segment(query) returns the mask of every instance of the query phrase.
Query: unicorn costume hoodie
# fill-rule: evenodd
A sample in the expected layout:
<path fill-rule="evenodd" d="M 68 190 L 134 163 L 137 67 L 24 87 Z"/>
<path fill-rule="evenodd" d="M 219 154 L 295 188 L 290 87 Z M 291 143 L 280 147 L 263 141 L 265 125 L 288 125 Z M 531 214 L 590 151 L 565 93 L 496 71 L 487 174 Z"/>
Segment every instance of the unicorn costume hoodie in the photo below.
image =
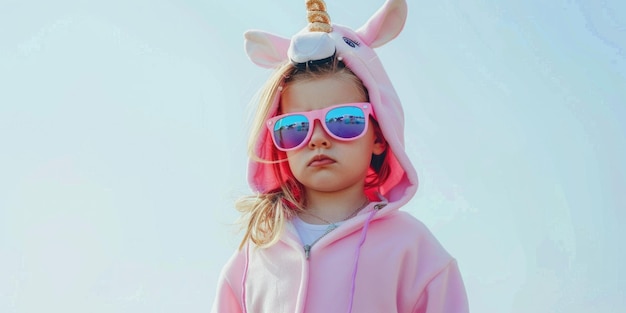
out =
<path fill-rule="evenodd" d="M 233 255 L 222 271 L 212 312 L 323 313 L 346 312 L 458 313 L 469 312 L 463 281 L 454 258 L 449 255 L 425 226 L 411 215 L 399 209 L 414 196 L 418 185 L 417 174 L 404 149 L 404 116 L 400 101 L 381 63 L 373 49 L 381 46 L 395 38 L 403 28 L 408 11 L 405 0 L 388 0 L 358 31 L 336 24 L 330 24 L 326 32 L 303 30 L 290 39 L 259 31 L 248 31 L 245 35 L 245 46 L 250 59 L 260 66 L 274 68 L 289 60 L 299 64 L 321 60 L 334 56 L 339 57 L 362 81 L 367 89 L 374 114 L 387 141 L 387 157 L 391 167 L 391 175 L 376 191 L 379 197 L 355 216 L 321 238 L 311 247 L 304 247 L 293 225 L 289 222 L 278 243 L 266 248 L 259 248 L 250 243 Z M 281 182 L 276 182 L 273 165 L 250 160 L 248 172 L 250 186 L 255 191 L 261 193 L 277 188 Z M 262 158 L 270 154 L 273 148 L 269 132 L 263 128 L 254 151 Z M 268 113 L 268 118 L 276 115 L 279 103 L 278 95 Z"/>

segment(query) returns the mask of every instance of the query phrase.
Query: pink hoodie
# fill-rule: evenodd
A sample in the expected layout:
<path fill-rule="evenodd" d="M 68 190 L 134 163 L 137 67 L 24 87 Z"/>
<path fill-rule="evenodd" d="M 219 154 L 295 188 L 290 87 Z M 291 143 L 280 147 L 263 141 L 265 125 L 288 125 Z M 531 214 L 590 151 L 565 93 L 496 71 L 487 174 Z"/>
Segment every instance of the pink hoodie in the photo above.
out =
<path fill-rule="evenodd" d="M 455 260 L 445 251 L 424 225 L 407 213 L 397 210 L 398 206 L 391 203 L 380 210 L 375 210 L 373 203 L 363 212 L 330 233 L 313 246 L 308 261 L 295 230 L 289 229 L 278 244 L 266 249 L 257 249 L 249 246 L 234 255 L 223 270 L 213 312 L 291 313 L 295 312 L 320 313 L 350 312 L 367 313 L 413 312 L 418 313 L 457 313 L 468 312 L 467 301 L 462 279 Z M 366 220 L 374 216 L 368 226 Z"/>
<path fill-rule="evenodd" d="M 371 104 L 388 145 L 388 154 L 392 174 L 378 191 L 367 191 L 371 195 L 378 194 L 378 200 L 371 203 L 356 216 L 322 238 L 311 249 L 308 257 L 293 225 L 289 224 L 278 243 L 268 248 L 260 249 L 250 245 L 235 253 L 222 272 L 212 312 L 295 313 L 374 312 L 378 313 L 401 312 L 445 313 L 468 312 L 466 293 L 455 259 L 451 257 L 422 223 L 408 213 L 398 210 L 414 196 L 418 186 L 417 174 L 404 149 L 404 116 L 400 101 L 373 48 L 381 46 L 396 37 L 403 28 L 407 12 L 406 2 L 402 0 L 389 0 L 370 19 L 364 26 L 355 31 L 333 23 L 331 33 L 311 33 L 305 30 L 288 39 L 260 31 L 250 31 L 245 34 L 247 52 L 252 61 L 264 67 L 276 67 L 288 60 L 303 62 L 323 59 L 336 54 L 361 79 L 368 90 Z M 251 161 L 249 165 L 249 182 L 255 192 L 265 192 L 278 187 L 271 165 Z M 255 149 L 259 156 L 264 157 L 273 149 L 269 133 L 264 129 Z M 278 107 L 278 96 L 268 114 L 274 116 Z"/>

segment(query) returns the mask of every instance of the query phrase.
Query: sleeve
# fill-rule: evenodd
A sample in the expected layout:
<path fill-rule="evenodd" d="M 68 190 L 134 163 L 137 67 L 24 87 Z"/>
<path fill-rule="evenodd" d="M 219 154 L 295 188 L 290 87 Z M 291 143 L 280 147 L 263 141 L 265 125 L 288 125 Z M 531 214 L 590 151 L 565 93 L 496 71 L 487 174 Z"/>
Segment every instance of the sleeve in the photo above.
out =
<path fill-rule="evenodd" d="M 462 278 L 456 261 L 452 260 L 449 264 L 440 271 L 428 284 L 424 292 L 419 299 L 413 312 L 416 313 L 465 313 L 469 312 L 467 297 Z"/>
<path fill-rule="evenodd" d="M 243 291 L 241 287 L 241 282 L 243 278 L 245 265 L 245 254 L 237 250 L 222 270 L 218 281 L 215 298 L 213 303 L 211 313 L 240 313 L 244 312 L 241 301 Z"/>
<path fill-rule="evenodd" d="M 221 275 L 220 279 L 218 284 L 216 297 L 211 311 L 213 313 L 243 313 L 240 302 L 238 298 L 229 283 L 226 279 L 224 275 Z"/>

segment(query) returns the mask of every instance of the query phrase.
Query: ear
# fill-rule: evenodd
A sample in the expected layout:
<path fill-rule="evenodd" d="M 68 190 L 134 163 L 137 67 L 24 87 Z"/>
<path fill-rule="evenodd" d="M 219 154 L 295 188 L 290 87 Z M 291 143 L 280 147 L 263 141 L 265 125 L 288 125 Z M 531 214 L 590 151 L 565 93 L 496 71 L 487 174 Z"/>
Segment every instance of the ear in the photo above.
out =
<path fill-rule="evenodd" d="M 366 45 L 372 48 L 380 47 L 393 39 L 400 33 L 404 26 L 407 15 L 407 5 L 405 0 L 389 0 L 360 28 L 356 32 Z"/>
<path fill-rule="evenodd" d="M 380 131 L 375 133 L 375 139 L 373 148 L 372 153 L 375 155 L 381 155 L 387 148 L 387 143 L 380 132 Z"/>
<path fill-rule="evenodd" d="M 246 52 L 251 61 L 262 67 L 269 68 L 273 68 L 278 66 L 288 60 L 287 55 L 287 51 L 290 43 L 289 39 L 271 34 L 266 32 L 255 30 L 244 32 L 245 41 L 244 42 Z"/>

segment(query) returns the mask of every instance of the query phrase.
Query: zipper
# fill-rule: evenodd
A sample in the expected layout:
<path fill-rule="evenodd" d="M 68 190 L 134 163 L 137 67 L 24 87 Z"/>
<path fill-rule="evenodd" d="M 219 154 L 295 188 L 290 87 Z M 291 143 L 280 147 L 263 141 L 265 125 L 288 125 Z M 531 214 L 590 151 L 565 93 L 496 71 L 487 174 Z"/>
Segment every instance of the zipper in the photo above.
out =
<path fill-rule="evenodd" d="M 323 234 L 313 242 L 311 244 L 307 244 L 303 246 L 305 254 L 306 259 L 307 261 L 309 260 L 312 246 L 314 245 L 320 240 L 338 227 L 337 225 L 333 224 L 331 224 L 325 232 L 324 234 Z"/>

